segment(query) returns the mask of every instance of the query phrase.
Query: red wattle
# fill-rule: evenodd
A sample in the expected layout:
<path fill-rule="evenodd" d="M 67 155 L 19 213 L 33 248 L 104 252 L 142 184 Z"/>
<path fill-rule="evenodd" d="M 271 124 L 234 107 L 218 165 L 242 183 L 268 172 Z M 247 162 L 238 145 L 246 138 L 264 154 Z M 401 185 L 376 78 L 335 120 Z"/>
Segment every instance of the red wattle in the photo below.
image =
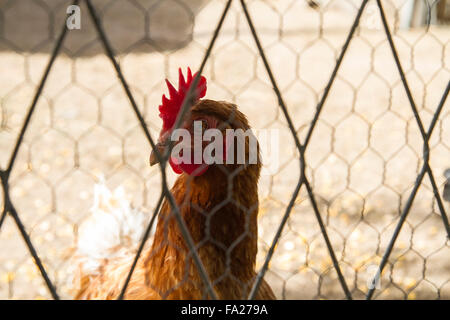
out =
<path fill-rule="evenodd" d="M 209 166 L 208 165 L 198 164 L 187 164 L 180 162 L 175 158 L 170 157 L 172 158 L 169 159 L 169 163 L 176 174 L 180 174 L 183 172 L 193 176 L 199 176 L 205 173 L 207 170 Z"/>
<path fill-rule="evenodd" d="M 180 174 L 184 171 L 180 168 L 179 164 L 176 163 L 172 157 L 169 159 L 169 163 L 173 170 L 176 174 Z"/>

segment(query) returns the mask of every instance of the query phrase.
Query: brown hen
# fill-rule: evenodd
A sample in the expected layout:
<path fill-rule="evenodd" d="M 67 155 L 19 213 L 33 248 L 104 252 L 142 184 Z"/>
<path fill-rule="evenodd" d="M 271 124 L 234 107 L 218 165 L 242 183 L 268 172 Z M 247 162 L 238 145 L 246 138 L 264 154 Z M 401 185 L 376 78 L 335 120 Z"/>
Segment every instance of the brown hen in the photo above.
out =
<path fill-rule="evenodd" d="M 171 165 L 175 172 L 181 172 L 171 191 L 186 226 L 191 235 L 208 276 L 219 299 L 246 299 L 256 276 L 255 267 L 257 248 L 258 180 L 260 175 L 261 165 L 258 151 L 257 162 L 253 164 L 238 164 L 234 163 L 202 165 L 194 170 L 178 165 L 172 161 Z M 169 202 L 165 198 L 160 211 L 152 245 L 144 250 L 130 281 L 125 295 L 125 299 L 209 299 L 207 291 L 183 237 Z M 97 275 L 81 274 L 78 279 L 79 289 L 76 295 L 76 299 L 116 299 L 119 295 L 133 260 L 133 255 L 125 257 L 113 259 L 104 263 Z M 197 99 L 195 104 L 191 107 L 182 127 L 192 133 L 194 121 L 203 121 L 205 128 L 215 128 L 224 133 L 226 129 L 241 129 L 245 131 L 251 129 L 246 118 L 232 103 Z M 269 285 L 263 280 L 255 299 L 276 299 Z M 170 131 L 166 128 L 161 133 L 157 146 L 160 151 L 164 151 L 167 146 Z M 249 158 L 249 140 L 245 139 L 245 156 Z M 151 164 L 157 163 L 156 158 L 152 153 Z M 180 75 L 180 93 L 182 88 L 181 82 L 186 84 Z M 234 147 L 237 155 L 237 143 Z"/>

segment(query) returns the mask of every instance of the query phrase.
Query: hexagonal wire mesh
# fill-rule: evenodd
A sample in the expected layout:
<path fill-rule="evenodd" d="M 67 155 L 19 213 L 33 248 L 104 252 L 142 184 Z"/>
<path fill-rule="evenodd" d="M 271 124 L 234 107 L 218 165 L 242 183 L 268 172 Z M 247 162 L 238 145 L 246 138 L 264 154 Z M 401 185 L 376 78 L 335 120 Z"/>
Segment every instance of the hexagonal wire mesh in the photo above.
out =
<path fill-rule="evenodd" d="M 171 171 L 149 168 L 146 160 L 160 128 L 156 107 L 160 102 L 164 76 L 174 79 L 178 67 L 195 66 L 208 78 L 208 97 L 236 103 L 255 129 L 276 129 L 283 144 L 278 150 L 278 169 L 259 178 L 258 276 L 245 293 L 252 299 L 263 275 L 279 298 L 450 298 L 450 271 L 449 225 L 440 192 L 446 182 L 442 173 L 450 160 L 450 113 L 446 99 L 449 91 L 450 51 L 448 27 L 431 25 L 435 8 L 443 7 L 439 1 L 335 1 L 314 1 L 128 0 L 80 1 L 82 30 L 66 30 L 65 13 L 70 1 L 37 0 L 0 1 L 0 68 L 7 71 L 0 74 L 0 162 L 3 191 L 0 242 L 0 298 L 70 297 L 72 267 L 82 225 L 103 208 L 92 204 L 103 190 L 107 201 L 120 203 L 119 208 L 137 217 L 139 240 L 130 245 L 135 263 L 145 248 L 163 198 L 167 198 L 177 219 L 181 213 L 168 189 L 176 177 Z M 216 297 L 198 250 L 198 244 L 181 218 L 177 220 L 207 294 Z M 417 14 L 416 6 L 423 6 L 425 27 L 405 28 Z M 379 269 L 383 270 L 378 287 L 369 285 Z M 132 274 L 127 267 L 122 295 Z M 187 111 L 189 91 L 181 112 Z"/>

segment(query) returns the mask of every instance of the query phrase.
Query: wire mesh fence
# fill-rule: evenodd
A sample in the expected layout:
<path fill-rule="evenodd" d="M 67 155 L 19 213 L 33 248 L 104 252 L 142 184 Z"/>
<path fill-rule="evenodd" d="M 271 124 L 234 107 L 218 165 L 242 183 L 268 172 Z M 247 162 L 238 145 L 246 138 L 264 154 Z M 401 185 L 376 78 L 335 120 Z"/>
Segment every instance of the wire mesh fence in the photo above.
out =
<path fill-rule="evenodd" d="M 263 276 L 279 299 L 404 298 L 448 299 L 450 295 L 450 262 L 448 204 L 441 197 L 445 182 L 444 170 L 450 166 L 450 112 L 448 105 L 450 51 L 447 1 L 306 1 L 136 0 L 74 1 L 81 9 L 81 30 L 66 29 L 67 10 L 72 1 L 24 0 L 0 2 L 0 163 L 3 194 L 0 198 L 0 298 L 71 298 L 74 259 L 83 229 L 105 202 L 112 207 L 137 217 L 135 222 L 139 240 L 149 224 L 154 225 L 164 197 L 173 205 L 169 189 L 177 177 L 172 171 L 148 166 L 148 157 L 161 127 L 158 111 L 165 78 L 176 79 L 178 67 L 197 67 L 208 79 L 208 98 L 236 103 L 255 129 L 275 130 L 280 135 L 276 169 L 260 177 L 259 190 L 257 277 L 249 286 L 246 297 L 253 298 Z M 208 296 L 214 297 L 214 290 L 197 249 L 191 251 Z M 135 241 L 129 245 L 135 259 L 153 241 L 149 227 L 147 241 Z M 188 233 L 183 235 L 190 250 L 198 244 Z M 370 285 L 381 267 L 380 284 Z M 108 237 L 107 230 L 91 243 Z"/>

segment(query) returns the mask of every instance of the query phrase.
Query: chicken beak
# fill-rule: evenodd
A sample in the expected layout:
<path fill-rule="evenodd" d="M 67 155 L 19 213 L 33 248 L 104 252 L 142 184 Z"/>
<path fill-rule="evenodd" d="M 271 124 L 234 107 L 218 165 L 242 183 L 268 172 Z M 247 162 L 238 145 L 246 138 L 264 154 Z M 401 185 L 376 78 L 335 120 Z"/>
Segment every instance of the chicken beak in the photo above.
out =
<path fill-rule="evenodd" d="M 159 142 L 155 145 L 155 146 L 157 150 L 159 153 L 160 157 L 163 157 L 165 153 L 166 149 L 166 144 Z M 150 157 L 150 166 L 152 166 L 160 162 L 157 156 L 156 155 L 155 150 L 152 150 Z"/>

